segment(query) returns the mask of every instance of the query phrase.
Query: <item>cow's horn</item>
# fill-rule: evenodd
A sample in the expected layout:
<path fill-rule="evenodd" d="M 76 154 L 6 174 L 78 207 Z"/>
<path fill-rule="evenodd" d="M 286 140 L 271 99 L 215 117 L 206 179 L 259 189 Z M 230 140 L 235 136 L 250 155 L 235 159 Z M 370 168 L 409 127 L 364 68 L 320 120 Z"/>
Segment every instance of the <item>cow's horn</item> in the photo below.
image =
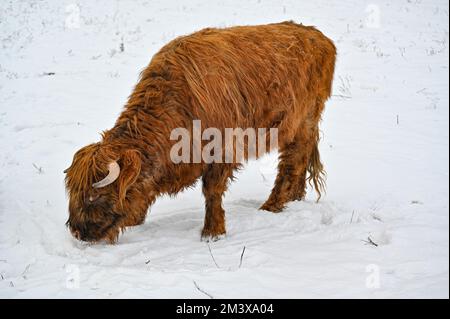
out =
<path fill-rule="evenodd" d="M 108 168 L 109 172 L 107 176 L 102 180 L 91 185 L 95 188 L 101 188 L 111 184 L 117 179 L 120 173 L 120 167 L 116 161 L 115 161 L 108 164 Z"/>

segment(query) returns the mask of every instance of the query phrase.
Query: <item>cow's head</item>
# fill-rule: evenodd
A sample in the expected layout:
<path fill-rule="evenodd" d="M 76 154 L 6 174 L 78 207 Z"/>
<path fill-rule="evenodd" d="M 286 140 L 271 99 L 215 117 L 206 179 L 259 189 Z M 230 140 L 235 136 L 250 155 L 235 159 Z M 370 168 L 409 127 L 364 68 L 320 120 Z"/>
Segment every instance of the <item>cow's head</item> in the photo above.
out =
<path fill-rule="evenodd" d="M 139 151 L 132 149 L 123 149 L 119 147 L 108 147 L 96 142 L 79 150 L 74 156 L 71 166 L 65 171 L 66 175 L 65 181 L 69 199 L 69 218 L 66 224 L 69 228 L 73 236 L 82 241 L 95 242 L 102 240 L 106 240 L 112 244 L 116 241 L 121 230 L 128 226 L 133 226 L 143 222 L 149 202 L 147 196 L 142 196 L 141 155 Z"/>

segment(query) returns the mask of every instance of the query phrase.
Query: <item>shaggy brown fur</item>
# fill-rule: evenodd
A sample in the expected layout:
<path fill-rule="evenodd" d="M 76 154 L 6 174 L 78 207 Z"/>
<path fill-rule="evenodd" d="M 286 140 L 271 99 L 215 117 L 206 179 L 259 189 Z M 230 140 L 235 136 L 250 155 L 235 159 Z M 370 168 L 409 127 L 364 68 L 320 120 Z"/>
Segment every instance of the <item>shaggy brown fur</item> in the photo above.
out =
<path fill-rule="evenodd" d="M 323 169 L 318 152 L 319 132 L 318 126 L 325 101 L 330 97 L 335 61 L 336 49 L 332 42 L 315 28 L 288 22 L 269 25 L 236 27 L 224 29 L 206 29 L 193 34 L 175 39 L 160 50 L 141 74 L 140 79 L 115 125 L 111 130 L 104 132 L 102 141 L 85 147 L 76 153 L 66 176 L 66 187 L 70 197 L 68 226 L 75 237 L 87 241 L 97 241 L 103 239 L 115 242 L 121 229 L 142 223 L 149 207 L 160 194 L 174 195 L 193 184 L 201 177 L 206 204 L 205 224 L 202 233 L 202 238 L 214 238 L 225 233 L 225 217 L 222 205 L 222 197 L 238 164 L 201 163 L 197 164 L 173 164 L 169 155 L 174 142 L 170 140 L 170 132 L 177 127 L 192 130 L 192 120 L 202 120 L 202 128 L 215 127 L 223 132 L 225 128 L 278 128 L 280 159 L 276 181 L 270 197 L 260 208 L 274 212 L 280 212 L 287 202 L 305 197 L 306 182 L 310 182 L 320 194 L 324 187 Z M 92 184 L 107 175 L 107 163 L 118 160 L 121 172 L 117 182 L 103 188 L 93 189 Z"/>

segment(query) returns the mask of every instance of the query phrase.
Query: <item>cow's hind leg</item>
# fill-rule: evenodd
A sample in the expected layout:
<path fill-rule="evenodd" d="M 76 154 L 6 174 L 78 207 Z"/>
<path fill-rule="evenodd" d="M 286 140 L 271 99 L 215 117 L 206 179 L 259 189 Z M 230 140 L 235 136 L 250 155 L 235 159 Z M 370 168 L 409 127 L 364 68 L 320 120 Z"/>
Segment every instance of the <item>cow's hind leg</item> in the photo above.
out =
<path fill-rule="evenodd" d="M 317 125 L 310 126 L 306 125 L 299 129 L 293 141 L 280 149 L 280 161 L 278 167 L 278 174 L 273 188 L 269 198 L 261 207 L 261 209 L 273 212 L 280 212 L 285 206 L 290 201 L 303 199 L 306 191 L 306 181 L 310 179 L 319 192 L 323 185 L 323 168 L 320 162 L 317 145 L 319 140 L 318 135 L 318 129 Z M 306 176 L 309 171 L 309 177 Z"/>
<path fill-rule="evenodd" d="M 301 167 L 300 173 L 296 182 L 296 190 L 294 194 L 293 200 L 303 200 L 306 194 L 307 182 L 315 189 L 318 195 L 318 201 L 325 190 L 325 176 L 326 174 L 322 163 L 321 163 L 319 150 L 318 146 L 319 140 L 319 131 L 317 126 L 311 133 L 301 134 L 303 137 L 307 137 L 311 139 L 312 145 L 307 147 L 309 148 L 308 152 L 304 154 L 306 157 L 306 161 L 307 165 Z"/>
<path fill-rule="evenodd" d="M 237 167 L 230 164 L 222 164 L 216 163 L 214 164 L 209 164 L 206 169 L 202 177 L 203 187 L 203 192 L 205 199 L 205 205 L 206 211 L 203 230 L 202 231 L 202 240 L 216 240 L 226 233 L 225 222 L 225 213 L 222 207 L 222 198 L 227 187 L 229 180 L 233 178 L 233 172 Z"/>

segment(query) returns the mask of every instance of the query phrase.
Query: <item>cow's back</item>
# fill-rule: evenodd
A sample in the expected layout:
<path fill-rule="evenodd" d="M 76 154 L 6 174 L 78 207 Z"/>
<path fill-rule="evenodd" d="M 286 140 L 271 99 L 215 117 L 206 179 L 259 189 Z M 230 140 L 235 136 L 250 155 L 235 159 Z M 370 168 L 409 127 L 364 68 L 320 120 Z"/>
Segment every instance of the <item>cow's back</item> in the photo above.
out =
<path fill-rule="evenodd" d="M 331 82 L 334 70 L 335 50 L 333 43 L 315 28 L 296 24 L 291 22 L 258 26 L 242 26 L 223 29 L 215 29 L 209 28 L 174 40 L 162 48 L 153 58 L 148 69 L 163 75 L 173 83 L 173 90 L 178 90 L 177 98 L 185 113 L 202 120 L 205 126 L 222 127 L 270 127 L 279 126 L 284 123 L 291 126 L 300 125 L 301 121 L 315 104 L 317 98 L 325 99 L 331 94 Z"/>

